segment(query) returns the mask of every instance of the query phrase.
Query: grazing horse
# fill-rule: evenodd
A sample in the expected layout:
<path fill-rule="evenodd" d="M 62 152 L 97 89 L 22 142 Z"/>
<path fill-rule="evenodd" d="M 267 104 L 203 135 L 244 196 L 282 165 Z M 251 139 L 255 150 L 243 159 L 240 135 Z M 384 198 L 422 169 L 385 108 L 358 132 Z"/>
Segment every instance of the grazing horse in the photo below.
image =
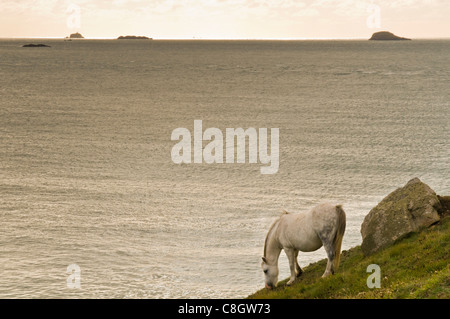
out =
<path fill-rule="evenodd" d="M 341 205 L 322 204 L 315 207 L 308 212 L 304 213 L 291 214 L 284 211 L 282 215 L 272 224 L 268 232 L 265 240 L 263 260 L 261 266 L 265 275 L 265 286 L 270 289 L 276 287 L 278 280 L 278 261 L 280 254 L 283 249 L 288 257 L 291 275 L 287 285 L 291 285 L 297 277 L 301 275 L 302 271 L 297 261 L 298 251 L 309 252 L 314 251 L 324 246 L 328 258 L 328 262 L 323 277 L 333 274 L 338 269 L 343 236 L 345 231 L 346 223 L 346 215 Z"/>

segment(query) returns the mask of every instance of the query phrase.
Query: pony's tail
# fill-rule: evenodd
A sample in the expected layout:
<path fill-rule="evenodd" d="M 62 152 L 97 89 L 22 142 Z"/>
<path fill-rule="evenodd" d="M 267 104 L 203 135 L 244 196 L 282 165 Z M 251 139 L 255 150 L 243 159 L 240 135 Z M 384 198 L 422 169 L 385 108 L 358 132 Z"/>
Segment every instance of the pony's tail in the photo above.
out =
<path fill-rule="evenodd" d="M 337 205 L 336 207 L 337 221 L 337 229 L 334 240 L 335 257 L 334 262 L 334 270 L 337 271 L 339 267 L 341 248 L 343 238 L 346 226 L 346 215 L 341 205 Z"/>

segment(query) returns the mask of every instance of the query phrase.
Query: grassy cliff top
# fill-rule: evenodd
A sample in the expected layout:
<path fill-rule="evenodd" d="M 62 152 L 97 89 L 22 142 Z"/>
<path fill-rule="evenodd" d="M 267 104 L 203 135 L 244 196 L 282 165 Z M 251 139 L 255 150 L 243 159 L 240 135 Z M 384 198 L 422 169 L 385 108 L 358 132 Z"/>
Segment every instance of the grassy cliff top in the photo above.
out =
<path fill-rule="evenodd" d="M 323 299 L 334 298 L 355 298 L 362 299 L 385 298 L 429 298 L 450 299 L 450 216 L 446 216 L 438 223 L 418 233 L 414 233 L 379 252 L 367 257 L 362 252 L 360 246 L 342 252 L 340 267 L 336 274 L 325 278 L 321 278 L 326 265 L 326 259 L 320 261 L 303 268 L 304 274 L 291 286 L 285 286 L 287 280 L 280 282 L 275 290 L 263 289 L 249 296 L 250 299 L 288 299 L 319 298 Z M 380 288 L 368 288 L 367 279 L 373 272 L 367 272 L 367 267 L 372 264 L 379 265 L 381 272 Z"/>

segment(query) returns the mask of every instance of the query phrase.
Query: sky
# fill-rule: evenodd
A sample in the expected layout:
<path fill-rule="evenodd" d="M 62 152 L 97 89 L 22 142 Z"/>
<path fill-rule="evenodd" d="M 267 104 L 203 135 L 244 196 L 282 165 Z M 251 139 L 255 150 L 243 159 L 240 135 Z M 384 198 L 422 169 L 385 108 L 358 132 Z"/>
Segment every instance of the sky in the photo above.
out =
<path fill-rule="evenodd" d="M 64 37 L 79 31 L 85 38 L 116 38 L 121 35 L 142 35 L 159 39 L 327 39 L 368 38 L 374 32 L 388 30 L 400 36 L 414 38 L 450 38 L 450 0 L 0 0 L 0 38 L 47 37 Z"/>

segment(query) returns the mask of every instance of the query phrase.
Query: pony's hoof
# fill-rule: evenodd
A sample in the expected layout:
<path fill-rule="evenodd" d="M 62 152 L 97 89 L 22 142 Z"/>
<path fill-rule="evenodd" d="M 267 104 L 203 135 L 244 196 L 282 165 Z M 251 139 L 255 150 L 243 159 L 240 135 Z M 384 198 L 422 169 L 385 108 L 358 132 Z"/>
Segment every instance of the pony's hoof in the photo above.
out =
<path fill-rule="evenodd" d="M 289 280 L 286 285 L 289 286 L 291 286 L 294 282 L 296 280 Z"/>

